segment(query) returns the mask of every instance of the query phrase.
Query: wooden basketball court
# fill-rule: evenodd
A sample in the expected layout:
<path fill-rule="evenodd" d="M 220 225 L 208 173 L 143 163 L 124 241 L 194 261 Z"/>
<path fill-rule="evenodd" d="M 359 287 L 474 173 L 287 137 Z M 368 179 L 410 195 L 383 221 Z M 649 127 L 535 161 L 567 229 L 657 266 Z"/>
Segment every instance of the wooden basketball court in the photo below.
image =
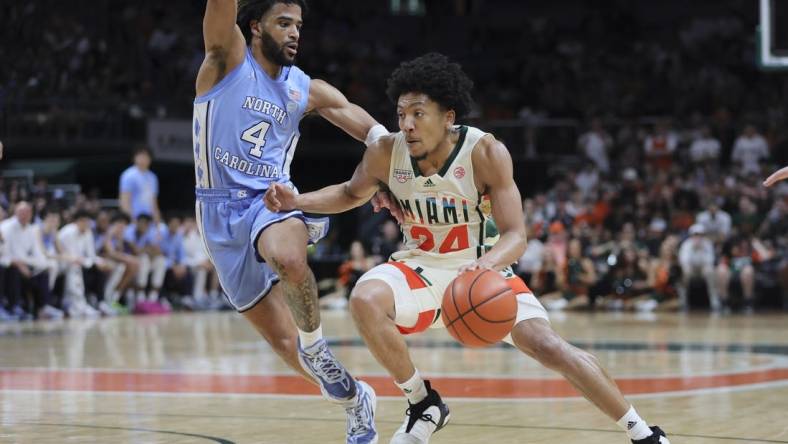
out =
<path fill-rule="evenodd" d="M 0 324 L 0 443 L 344 443 L 345 412 L 318 397 L 317 390 L 297 377 L 278 360 L 242 317 L 232 312 L 43 323 Z M 600 313 L 554 316 L 553 326 L 574 344 L 595 352 L 645 419 L 666 429 L 673 444 L 788 443 L 788 315 L 722 316 L 672 314 L 648 316 Z M 452 422 L 432 439 L 434 443 L 574 443 L 593 444 L 628 443 L 624 434 L 561 379 L 507 345 L 483 350 L 461 348 L 443 331 L 433 331 L 409 338 L 416 363 L 452 408 Z M 377 365 L 353 329 L 348 312 L 328 311 L 324 313 L 324 330 L 336 355 L 357 376 L 373 384 L 379 396 L 377 423 L 381 442 L 386 444 L 403 417 L 406 403 L 382 368 Z"/>

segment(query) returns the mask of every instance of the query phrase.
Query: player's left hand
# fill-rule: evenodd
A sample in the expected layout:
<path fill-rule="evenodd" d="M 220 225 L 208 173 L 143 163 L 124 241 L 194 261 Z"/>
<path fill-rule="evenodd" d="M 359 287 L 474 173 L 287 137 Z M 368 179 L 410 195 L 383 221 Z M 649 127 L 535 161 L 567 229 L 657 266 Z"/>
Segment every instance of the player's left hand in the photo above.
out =
<path fill-rule="evenodd" d="M 494 264 L 487 260 L 486 260 L 484 256 L 471 263 L 465 265 L 459 268 L 458 273 L 459 274 L 480 269 L 494 270 Z"/>
<path fill-rule="evenodd" d="M 397 221 L 401 225 L 404 220 L 402 209 L 396 199 L 393 199 L 389 191 L 380 190 L 372 197 L 371 202 L 375 213 L 379 212 L 382 208 L 387 208 L 391 214 Z"/>

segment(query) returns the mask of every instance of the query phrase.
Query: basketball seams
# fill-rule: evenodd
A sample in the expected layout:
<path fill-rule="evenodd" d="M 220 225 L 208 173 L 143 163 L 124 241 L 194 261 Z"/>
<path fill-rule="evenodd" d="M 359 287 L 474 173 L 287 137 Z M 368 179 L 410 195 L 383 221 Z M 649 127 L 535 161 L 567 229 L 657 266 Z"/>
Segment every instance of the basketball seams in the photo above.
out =
<path fill-rule="evenodd" d="M 488 340 L 479 336 L 468 324 L 463 317 L 465 315 L 459 315 L 460 311 L 455 297 L 454 296 L 454 284 L 456 283 L 456 279 L 452 281 L 452 301 L 456 311 L 458 315 L 450 324 L 454 329 L 455 333 L 458 333 L 457 328 L 453 326 L 454 322 L 459 319 L 468 331 L 479 340 L 487 344 L 492 344 L 496 343 Z M 469 305 L 473 306 L 470 299 L 471 291 L 473 286 L 483 275 L 490 270 L 486 270 L 476 276 L 469 287 L 467 292 L 469 300 Z"/>
<path fill-rule="evenodd" d="M 454 291 L 454 287 L 457 281 L 456 277 L 451 283 L 451 299 L 455 309 L 456 317 L 445 327 L 451 326 L 455 321 L 463 316 L 469 312 L 461 313 L 457 304 Z M 467 293 L 469 301 L 468 305 L 472 307 L 473 306 L 470 297 L 473 286 L 480 277 L 490 270 L 485 270 L 477 276 L 474 279 L 469 286 Z"/>
<path fill-rule="evenodd" d="M 480 319 L 490 323 L 501 323 L 510 322 L 516 318 L 516 314 L 510 318 L 503 320 L 490 320 L 482 316 L 479 312 L 475 310 L 476 307 L 480 307 L 486 303 L 491 301 L 510 290 L 512 289 L 508 287 L 482 301 L 477 305 L 474 306 L 472 303 L 469 303 L 470 309 L 461 313 L 458 308 L 454 296 L 454 289 L 452 283 L 452 301 L 454 304 L 457 315 L 450 323 L 446 325 L 447 327 L 453 324 L 458 319 L 473 311 Z M 470 301 L 470 290 L 469 293 L 468 291 Z"/>
<path fill-rule="evenodd" d="M 496 298 L 505 293 L 512 290 L 508 286 L 498 293 L 494 295 L 487 298 L 476 305 L 472 305 L 469 311 L 473 311 L 478 317 L 486 322 L 491 323 L 501 323 L 510 322 L 516 318 L 516 309 L 515 311 L 515 315 L 509 318 L 502 320 L 491 320 L 484 317 L 476 308 L 480 307 Z"/>

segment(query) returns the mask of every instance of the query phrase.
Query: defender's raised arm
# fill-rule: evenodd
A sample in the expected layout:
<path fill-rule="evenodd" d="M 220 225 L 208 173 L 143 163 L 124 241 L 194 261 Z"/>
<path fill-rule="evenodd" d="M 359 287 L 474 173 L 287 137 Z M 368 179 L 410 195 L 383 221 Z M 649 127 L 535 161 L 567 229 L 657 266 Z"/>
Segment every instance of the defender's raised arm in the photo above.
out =
<path fill-rule="evenodd" d="M 245 38 L 236 23 L 238 8 L 237 0 L 207 0 L 205 14 L 203 22 L 203 33 L 205 49 L 205 58 L 197 77 L 196 87 L 198 96 L 204 94 L 223 79 L 229 72 L 242 62 L 245 55 Z"/>

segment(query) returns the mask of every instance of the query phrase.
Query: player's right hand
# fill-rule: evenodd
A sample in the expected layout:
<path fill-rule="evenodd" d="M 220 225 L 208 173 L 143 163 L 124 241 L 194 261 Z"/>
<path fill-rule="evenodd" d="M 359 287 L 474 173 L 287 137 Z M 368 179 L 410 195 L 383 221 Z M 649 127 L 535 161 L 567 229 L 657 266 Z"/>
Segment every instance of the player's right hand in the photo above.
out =
<path fill-rule="evenodd" d="M 385 208 L 387 208 L 392 216 L 396 219 L 399 224 L 402 224 L 404 220 L 404 216 L 401 208 L 399 204 L 387 190 L 380 190 L 371 198 L 371 203 L 373 207 L 373 211 L 376 213 Z"/>
<path fill-rule="evenodd" d="M 273 212 L 288 211 L 295 208 L 295 200 L 296 194 L 292 189 L 284 185 L 277 183 L 272 183 L 263 197 L 266 208 Z"/>

